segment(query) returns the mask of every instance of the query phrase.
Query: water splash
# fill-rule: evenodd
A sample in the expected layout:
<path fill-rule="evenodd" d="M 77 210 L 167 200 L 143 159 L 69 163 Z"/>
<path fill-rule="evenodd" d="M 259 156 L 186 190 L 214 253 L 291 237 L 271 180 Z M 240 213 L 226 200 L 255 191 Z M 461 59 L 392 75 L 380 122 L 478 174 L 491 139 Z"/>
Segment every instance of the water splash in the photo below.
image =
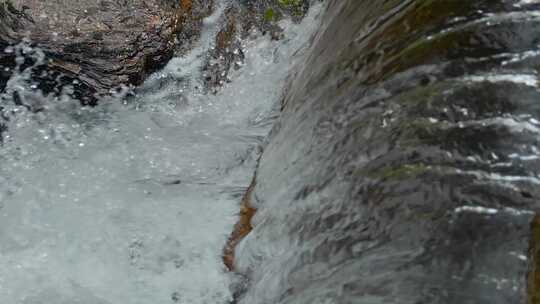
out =
<path fill-rule="evenodd" d="M 42 304 L 43 302 L 69 304 L 229 303 L 232 299 L 230 286 L 236 277 L 226 272 L 221 260 L 222 249 L 236 219 L 240 194 L 250 182 L 261 143 L 269 131 L 286 77 L 292 65 L 301 55 L 304 46 L 317 26 L 316 11 L 299 26 L 284 20 L 286 40 L 279 43 L 257 34 L 243 42 L 246 55 L 245 66 L 231 74 L 232 81 L 215 96 L 202 94 L 197 81 L 205 50 L 212 46 L 211 39 L 223 10 L 219 9 L 206 22 L 202 40 L 191 54 L 171 61 L 167 67 L 153 76 L 131 97 L 125 97 L 126 91 L 101 102 L 96 108 L 83 107 L 67 94 L 45 96 L 33 88 L 24 72 L 15 75 L 10 81 L 2 102 L 7 128 L 4 145 L 0 152 L 0 303 Z M 24 96 L 24 105 L 34 99 L 40 106 L 40 111 L 33 111 L 13 100 L 14 91 Z"/>

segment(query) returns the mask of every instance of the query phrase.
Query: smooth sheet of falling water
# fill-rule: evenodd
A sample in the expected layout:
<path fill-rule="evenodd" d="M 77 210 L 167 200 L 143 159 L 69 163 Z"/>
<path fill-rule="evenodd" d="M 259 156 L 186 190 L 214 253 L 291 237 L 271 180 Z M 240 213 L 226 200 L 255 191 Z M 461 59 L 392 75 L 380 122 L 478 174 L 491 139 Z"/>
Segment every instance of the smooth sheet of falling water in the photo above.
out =
<path fill-rule="evenodd" d="M 74 100 L 42 98 L 45 111 L 33 114 L 21 109 L 9 122 L 5 145 L 0 150 L 0 303 L 53 304 L 97 304 L 228 303 L 231 299 L 230 285 L 234 277 L 226 272 L 221 260 L 221 251 L 235 221 L 240 196 L 252 177 L 259 145 L 267 134 L 287 74 L 317 25 L 316 8 L 301 25 L 286 24 L 286 41 L 271 42 L 266 36 L 245 40 L 246 58 L 244 67 L 232 75 L 232 81 L 214 97 L 198 93 L 196 80 L 203 56 L 178 58 L 149 81 L 140 95 L 123 104 L 119 100 L 105 101 L 98 107 L 81 109 Z M 211 46 L 203 40 L 194 53 Z M 207 31 L 215 31 L 215 23 L 206 22 Z M 167 78 L 175 80 L 163 84 L 158 80 Z"/>

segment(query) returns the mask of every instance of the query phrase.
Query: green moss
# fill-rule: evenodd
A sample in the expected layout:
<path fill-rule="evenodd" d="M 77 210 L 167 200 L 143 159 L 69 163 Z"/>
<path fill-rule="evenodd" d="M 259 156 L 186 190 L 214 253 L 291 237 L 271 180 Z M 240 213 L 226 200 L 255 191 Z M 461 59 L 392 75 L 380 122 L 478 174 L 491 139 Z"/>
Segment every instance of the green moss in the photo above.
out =
<path fill-rule="evenodd" d="M 280 6 L 294 15 L 298 16 L 302 16 L 304 12 L 302 8 L 305 0 L 278 0 L 278 2 Z"/>
<path fill-rule="evenodd" d="M 271 8 L 269 8 L 265 11 L 264 15 L 264 19 L 266 22 L 270 22 L 274 20 L 275 16 L 274 10 Z"/>
<path fill-rule="evenodd" d="M 402 106 L 409 108 L 412 113 L 410 114 L 420 113 L 424 110 L 428 110 L 433 108 L 438 109 L 444 102 L 442 95 L 447 90 L 451 89 L 453 83 L 445 81 L 425 86 L 419 86 L 410 90 L 404 91 L 394 97 L 397 99 Z"/>
<path fill-rule="evenodd" d="M 16 11 L 14 6 L 11 0 L 0 0 L 0 5 L 2 8 L 13 12 L 14 11 Z"/>
<path fill-rule="evenodd" d="M 411 218 L 419 220 L 433 220 L 438 218 L 442 216 L 439 213 L 435 212 L 416 212 L 418 213 L 413 213 L 411 216 Z"/>
<path fill-rule="evenodd" d="M 434 141 L 442 135 L 442 131 L 440 125 L 431 122 L 426 118 L 419 118 L 421 119 L 405 120 L 398 126 L 401 132 L 400 140 L 399 141 L 401 146 L 417 146 L 424 143 L 430 144 L 434 144 Z"/>
<path fill-rule="evenodd" d="M 389 179 L 394 179 L 398 180 L 417 176 L 429 171 L 430 167 L 421 163 L 416 164 L 407 164 L 401 165 L 397 167 L 387 166 L 374 171 L 367 174 L 367 176 L 374 178 Z"/>
<path fill-rule="evenodd" d="M 488 0 L 466 1 L 447 1 L 425 0 L 418 1 L 397 13 L 388 23 L 378 29 L 367 39 L 363 43 L 362 47 L 365 51 L 363 55 L 353 58 L 362 64 L 362 74 L 366 77 L 365 84 L 373 84 L 386 79 L 397 73 L 417 65 L 445 60 L 452 56 L 465 57 L 465 56 L 478 57 L 491 54 L 489 47 L 481 48 L 467 48 L 478 31 L 482 31 L 482 25 L 476 25 L 466 29 L 455 29 L 455 31 L 441 31 L 440 27 L 448 27 L 448 22 L 457 17 L 467 20 L 474 20 L 476 8 L 480 8 L 495 5 Z M 395 1 L 388 1 L 378 9 L 374 4 L 366 8 L 374 10 L 375 16 L 379 16 L 395 6 Z M 348 66 L 353 64 L 349 61 Z"/>
<path fill-rule="evenodd" d="M 282 6 L 288 8 L 296 8 L 301 6 L 303 1 L 301 0 L 278 0 L 278 3 Z"/>

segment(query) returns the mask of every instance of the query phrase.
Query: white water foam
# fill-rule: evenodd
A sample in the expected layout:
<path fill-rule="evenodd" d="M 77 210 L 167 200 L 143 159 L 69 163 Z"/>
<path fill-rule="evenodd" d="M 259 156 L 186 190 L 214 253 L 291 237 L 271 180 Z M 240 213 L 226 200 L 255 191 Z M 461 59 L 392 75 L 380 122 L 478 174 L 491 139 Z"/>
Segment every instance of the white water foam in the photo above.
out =
<path fill-rule="evenodd" d="M 0 303 L 19 304 L 102 304 L 229 303 L 232 299 L 230 285 L 234 277 L 226 271 L 221 260 L 222 249 L 237 217 L 239 198 L 250 182 L 259 145 L 269 131 L 286 77 L 318 23 L 315 8 L 301 25 L 284 22 L 286 40 L 278 42 L 260 36 L 244 41 L 246 55 L 245 66 L 231 75 L 232 83 L 228 84 L 215 96 L 200 93 L 195 79 L 204 59 L 201 55 L 209 45 L 203 40 L 190 56 L 175 59 L 147 82 L 141 95 L 128 102 L 104 101 L 97 108 L 80 108 L 78 102 L 65 97 L 59 99 L 33 94 L 44 106 L 44 112 L 34 113 L 6 104 L 4 110 L 19 111 L 10 119 L 4 145 L 0 150 Z M 216 31 L 215 15 L 206 24 L 206 32 Z M 13 89 L 30 91 L 21 84 L 10 83 Z M 170 79 L 166 83 L 155 79 Z"/>

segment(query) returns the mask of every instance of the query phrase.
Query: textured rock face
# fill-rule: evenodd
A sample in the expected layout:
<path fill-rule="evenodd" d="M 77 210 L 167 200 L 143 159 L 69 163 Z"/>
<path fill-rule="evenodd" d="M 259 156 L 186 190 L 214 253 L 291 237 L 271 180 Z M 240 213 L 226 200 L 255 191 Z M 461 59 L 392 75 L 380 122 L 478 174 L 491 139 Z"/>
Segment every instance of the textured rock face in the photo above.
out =
<path fill-rule="evenodd" d="M 237 247 L 235 269 L 250 276 L 250 285 L 241 303 L 395 303 L 406 304 L 435 303 L 441 304 L 474 303 L 506 304 L 526 302 L 528 266 L 537 262 L 538 238 L 531 240 L 532 255 L 527 257 L 531 220 L 540 203 L 539 106 L 540 93 L 536 69 L 540 64 L 536 41 L 540 30 L 536 1 L 489 0 L 463 1 L 410 1 L 332 0 L 324 18 L 325 24 L 315 39 L 309 57 L 293 77 L 283 104 L 283 112 L 260 161 L 252 202 L 258 210 L 252 222 L 254 229 Z M 537 267 L 531 267 L 529 293 L 538 293 Z"/>
<path fill-rule="evenodd" d="M 48 56 L 47 69 L 78 80 L 81 86 L 86 88 L 85 95 L 106 93 L 110 89 L 122 84 L 139 84 L 147 75 L 163 65 L 172 57 L 179 42 L 184 43 L 197 32 L 200 19 L 208 13 L 213 1 L 198 1 L 186 0 L 178 1 L 154 0 L 150 1 L 132 0 L 114 1 L 108 0 L 16 0 L 11 2 L 2 2 L 1 7 L 2 20 L 0 24 L 0 46 L 17 43 L 26 38 L 43 50 Z"/>

